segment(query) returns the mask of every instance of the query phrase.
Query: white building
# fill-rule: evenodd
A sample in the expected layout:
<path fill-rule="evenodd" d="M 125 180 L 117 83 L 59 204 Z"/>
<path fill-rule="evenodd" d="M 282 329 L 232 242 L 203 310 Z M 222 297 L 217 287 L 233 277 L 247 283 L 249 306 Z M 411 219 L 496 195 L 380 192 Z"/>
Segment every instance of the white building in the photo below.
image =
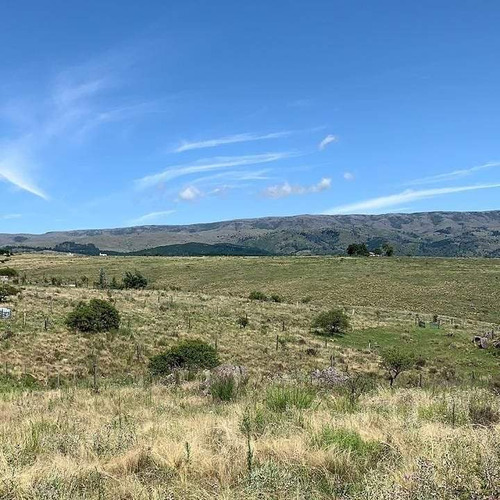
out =
<path fill-rule="evenodd" d="M 0 308 L 0 319 L 9 319 L 11 316 L 11 310 L 7 308 L 2 308 L 4 307 Z"/>

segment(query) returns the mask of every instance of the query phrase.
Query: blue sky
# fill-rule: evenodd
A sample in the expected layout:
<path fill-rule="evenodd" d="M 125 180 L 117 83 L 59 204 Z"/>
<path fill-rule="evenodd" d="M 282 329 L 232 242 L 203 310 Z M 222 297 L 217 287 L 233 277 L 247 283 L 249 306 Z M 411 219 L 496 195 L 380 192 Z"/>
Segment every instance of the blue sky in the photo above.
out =
<path fill-rule="evenodd" d="M 273 215 L 408 212 L 435 210 L 491 210 L 500 208 L 500 4 L 497 0 L 345 1 L 174 1 L 121 2 L 6 1 L 0 9 L 0 232 L 41 232 L 66 229 L 114 227 L 144 224 L 181 224 Z"/>

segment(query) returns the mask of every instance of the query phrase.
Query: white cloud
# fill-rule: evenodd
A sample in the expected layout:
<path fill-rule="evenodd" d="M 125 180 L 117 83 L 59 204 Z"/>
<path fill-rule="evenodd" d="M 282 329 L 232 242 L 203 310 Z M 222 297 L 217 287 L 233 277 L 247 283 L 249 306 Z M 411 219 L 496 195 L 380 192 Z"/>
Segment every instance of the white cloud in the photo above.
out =
<path fill-rule="evenodd" d="M 391 195 L 373 198 L 351 204 L 343 205 L 332 208 L 324 212 L 326 214 L 343 214 L 370 213 L 379 211 L 380 209 L 384 209 L 399 206 L 403 203 L 407 203 L 423 199 L 426 199 L 448 194 L 485 189 L 500 188 L 500 184 L 484 184 L 480 185 L 476 185 L 456 187 L 450 187 L 421 190 L 406 190 L 400 193 Z"/>
<path fill-rule="evenodd" d="M 0 160 L 0 181 L 5 181 L 11 183 L 19 189 L 26 191 L 45 200 L 49 200 L 48 195 L 32 180 L 30 172 L 34 169 L 32 164 L 23 154 L 21 150 L 22 146 L 13 145 L 7 148 Z"/>
<path fill-rule="evenodd" d="M 445 173 L 413 180 L 405 184 L 408 185 L 418 185 L 436 183 L 440 182 L 453 180 L 469 176 L 479 171 L 488 169 L 500 166 L 500 162 L 489 162 L 484 164 L 476 166 L 466 169 L 460 169 Z"/>
<path fill-rule="evenodd" d="M 217 146 L 237 143 L 250 142 L 264 140 L 275 139 L 290 136 L 293 132 L 291 131 L 283 131 L 266 134 L 246 133 L 232 135 L 214 139 L 210 139 L 196 142 L 183 141 L 181 145 L 174 150 L 176 153 L 192 150 L 217 147 Z"/>
<path fill-rule="evenodd" d="M 313 193 L 317 193 L 331 188 L 331 178 L 323 178 L 317 184 L 310 186 L 292 185 L 287 182 L 279 185 L 270 186 L 263 191 L 264 196 L 275 199 L 287 197 L 293 195 L 303 195 Z"/>
<path fill-rule="evenodd" d="M 202 196 L 202 193 L 197 187 L 193 186 L 188 186 L 180 191 L 179 193 L 179 197 L 181 200 L 188 201 L 193 201 L 197 199 Z"/>
<path fill-rule="evenodd" d="M 286 158 L 291 157 L 292 153 L 266 153 L 264 154 L 230 157 L 217 157 L 210 159 L 200 160 L 194 163 L 169 167 L 160 173 L 147 176 L 140 179 L 136 180 L 137 187 L 141 189 L 153 186 L 163 182 L 191 174 L 219 170 L 247 165 L 267 163 L 277 161 Z"/>
<path fill-rule="evenodd" d="M 175 213 L 175 210 L 168 210 L 166 211 L 162 211 L 152 212 L 131 220 L 129 223 L 133 225 L 137 225 L 150 224 L 156 222 L 165 218 L 174 213 Z"/>
<path fill-rule="evenodd" d="M 3 214 L 5 215 L 0 215 L 0 220 L 9 220 L 21 218 L 23 216 L 20 214 Z"/>
<path fill-rule="evenodd" d="M 343 177 L 345 180 L 350 181 L 354 180 L 355 178 L 354 174 L 350 172 L 346 171 L 348 172 L 344 172 Z"/>
<path fill-rule="evenodd" d="M 336 142 L 338 142 L 338 137 L 334 135 L 330 134 L 329 134 L 321 141 L 318 147 L 320 150 L 324 150 L 329 144 Z"/>

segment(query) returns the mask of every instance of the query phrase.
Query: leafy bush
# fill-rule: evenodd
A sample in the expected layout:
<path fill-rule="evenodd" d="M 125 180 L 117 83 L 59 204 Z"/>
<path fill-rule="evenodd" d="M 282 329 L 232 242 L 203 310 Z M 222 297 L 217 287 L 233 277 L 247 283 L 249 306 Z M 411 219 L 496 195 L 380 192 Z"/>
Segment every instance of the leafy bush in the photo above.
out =
<path fill-rule="evenodd" d="M 149 369 L 152 375 L 164 375 L 169 373 L 178 368 L 195 369 L 209 369 L 219 365 L 219 361 L 217 353 L 214 347 L 198 339 L 187 339 L 179 343 L 163 353 L 152 357 L 149 363 Z"/>
<path fill-rule="evenodd" d="M 275 385 L 268 387 L 266 392 L 265 401 L 266 406 L 271 410 L 277 412 L 283 412 L 291 408 L 304 409 L 310 408 L 316 396 L 316 390 L 312 387 L 304 385 Z"/>
<path fill-rule="evenodd" d="M 123 284 L 126 289 L 142 289 L 147 287 L 148 281 L 139 271 L 135 271 L 134 273 L 127 271 L 123 279 Z"/>
<path fill-rule="evenodd" d="M 18 288 L 9 284 L 0 284 L 0 302 L 2 302 L 6 300 L 9 296 L 13 296 L 19 294 L 21 290 Z"/>
<path fill-rule="evenodd" d="M 320 313 L 314 320 L 312 324 L 312 328 L 317 334 L 331 336 L 344 333 L 349 329 L 350 325 L 349 320 L 345 312 L 339 309 L 334 309 Z"/>
<path fill-rule="evenodd" d="M 283 298 L 280 295 L 276 294 L 272 294 L 269 299 L 272 302 L 279 303 L 283 302 Z"/>
<path fill-rule="evenodd" d="M 249 294 L 249 298 L 250 300 L 267 301 L 268 299 L 268 298 L 263 292 L 259 291 L 253 291 Z"/>
<path fill-rule="evenodd" d="M 498 411 L 494 408 L 491 401 L 483 400 L 477 398 L 473 398 L 469 403 L 468 407 L 469 413 L 469 417 L 473 425 L 480 426 L 488 427 L 494 425 L 500 421 L 500 415 Z"/>
<path fill-rule="evenodd" d="M 120 315 L 116 308 L 110 303 L 104 300 L 98 299 L 92 299 L 87 303 L 82 301 L 77 304 L 72 312 L 67 315 L 66 324 L 70 329 L 86 332 L 102 332 L 119 328 L 120 320 Z"/>

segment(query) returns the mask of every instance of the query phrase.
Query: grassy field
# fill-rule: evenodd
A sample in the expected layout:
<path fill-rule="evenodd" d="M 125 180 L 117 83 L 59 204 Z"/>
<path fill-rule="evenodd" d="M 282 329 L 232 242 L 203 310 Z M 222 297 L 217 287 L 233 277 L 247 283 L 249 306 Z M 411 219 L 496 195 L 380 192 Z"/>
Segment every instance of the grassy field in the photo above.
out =
<path fill-rule="evenodd" d="M 497 304 L 500 293 L 500 259 L 357 258 L 320 257 L 272 258 L 217 257 L 203 258 L 116 257 L 101 258 L 91 257 L 68 257 L 64 255 L 35 255 L 18 255 L 12 262 L 13 267 L 26 272 L 28 279 L 40 282 L 53 276 L 61 277 L 69 281 L 79 280 L 83 275 L 97 281 L 99 267 L 105 269 L 110 280 L 113 276 L 121 278 L 126 270 L 137 269 L 150 278 L 153 287 L 164 289 L 174 286 L 186 291 L 201 293 L 247 297 L 250 291 L 256 289 L 279 294 L 292 303 L 308 297 L 320 305 L 340 304 L 398 310 L 406 310 L 428 314 L 439 314 L 490 322 L 500 323 L 500 309 Z"/>
<path fill-rule="evenodd" d="M 471 342 L 472 336 L 498 327 L 499 261 L 471 259 L 232 258 L 94 258 L 51 255 L 17 255 L 5 264 L 18 269 L 24 283 L 22 294 L 5 304 L 13 310 L 13 318 L 0 322 L 0 499 L 209 499 L 328 499 L 494 499 L 500 496 L 500 402 L 490 383 L 500 372 L 500 358 L 494 349 L 479 349 Z M 201 338 L 217 348 L 222 363 L 247 367 L 250 381 L 226 403 L 202 392 L 204 375 L 186 374 L 170 386 L 151 381 L 147 371 L 148 359 L 185 338 Z M 63 320 L 77 302 L 92 298 L 111 299 L 123 317 L 119 331 L 99 334 L 70 333 Z M 420 358 L 419 368 L 402 374 L 391 391 L 380 363 L 380 351 L 391 345 Z M 342 306 L 352 325 L 346 334 L 328 340 L 311 332 L 311 321 L 321 310 Z M 126 270 L 140 270 L 151 282 L 145 291 L 93 289 L 101 267 L 109 278 L 121 278 Z M 310 372 L 332 365 L 346 377 L 370 376 L 369 388 L 343 385 L 330 389 L 311 384 Z M 253 289 L 282 296 L 282 302 L 248 300 Z M 435 314 L 441 322 L 441 328 L 418 328 L 417 318 L 430 322 Z M 241 329 L 236 320 L 247 316 L 249 325 Z M 88 276 L 90 285 L 82 286 L 82 276 Z"/>

